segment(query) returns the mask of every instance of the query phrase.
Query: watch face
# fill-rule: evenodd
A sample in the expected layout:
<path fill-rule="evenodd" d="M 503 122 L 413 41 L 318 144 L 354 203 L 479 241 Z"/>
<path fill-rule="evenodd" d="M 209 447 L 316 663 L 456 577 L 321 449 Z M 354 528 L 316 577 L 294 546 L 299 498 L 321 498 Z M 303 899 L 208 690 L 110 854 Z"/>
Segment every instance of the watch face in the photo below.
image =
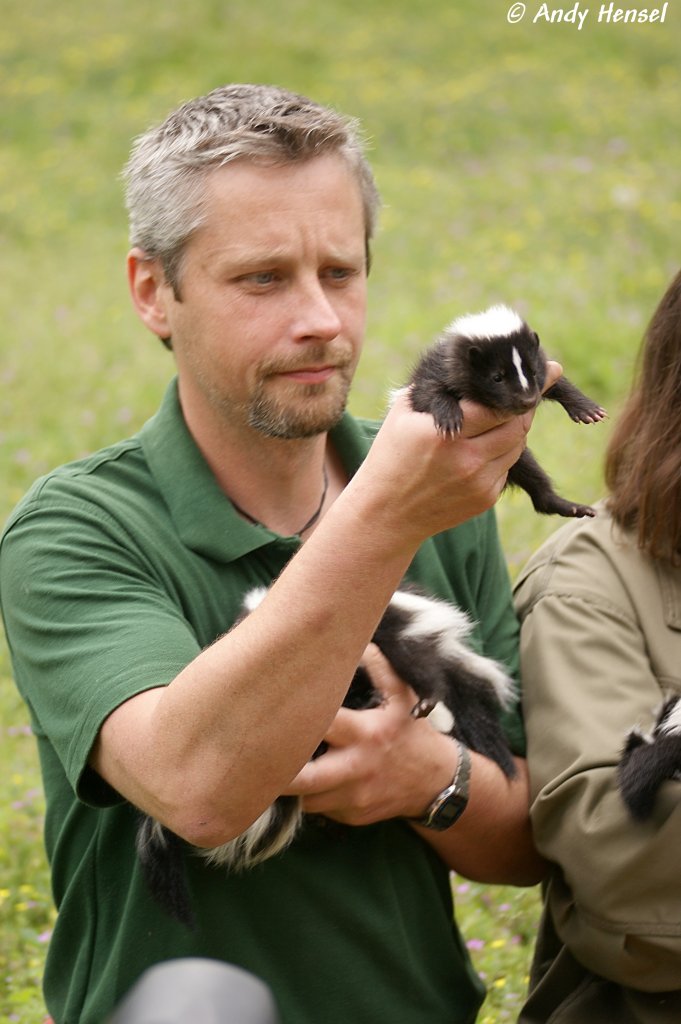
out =
<path fill-rule="evenodd" d="M 464 811 L 467 805 L 467 798 L 457 793 L 453 793 L 448 796 L 431 816 L 430 827 L 440 830 L 446 829 L 455 823 Z"/>
<path fill-rule="evenodd" d="M 413 820 L 423 827 L 439 831 L 443 831 L 455 823 L 464 811 L 468 803 L 468 796 L 471 765 L 469 750 L 458 740 L 459 760 L 453 782 L 437 796 L 424 816 Z"/>

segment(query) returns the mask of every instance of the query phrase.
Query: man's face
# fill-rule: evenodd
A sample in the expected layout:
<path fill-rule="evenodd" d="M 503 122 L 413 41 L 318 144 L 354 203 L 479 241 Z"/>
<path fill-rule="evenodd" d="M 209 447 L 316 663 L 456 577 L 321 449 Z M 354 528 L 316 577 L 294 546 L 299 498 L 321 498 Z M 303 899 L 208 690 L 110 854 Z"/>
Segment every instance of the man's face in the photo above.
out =
<path fill-rule="evenodd" d="M 177 364 L 181 399 L 187 415 L 197 402 L 208 405 L 223 427 L 255 429 L 271 437 L 299 438 L 325 431 L 339 421 L 362 346 L 366 307 L 365 226 L 359 185 L 340 156 L 330 155 L 279 167 L 260 167 L 244 161 L 213 171 L 207 181 L 205 224 L 187 244 L 180 279 L 180 302 L 167 284 L 161 288 Z"/>

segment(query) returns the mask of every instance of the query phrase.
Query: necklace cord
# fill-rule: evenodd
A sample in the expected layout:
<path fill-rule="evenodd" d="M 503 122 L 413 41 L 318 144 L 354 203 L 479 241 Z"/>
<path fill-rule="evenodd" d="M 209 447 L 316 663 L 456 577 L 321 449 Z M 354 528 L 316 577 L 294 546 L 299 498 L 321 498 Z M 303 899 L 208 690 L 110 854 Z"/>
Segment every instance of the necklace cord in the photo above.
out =
<path fill-rule="evenodd" d="M 327 496 L 329 484 L 329 476 L 325 465 L 323 471 L 323 488 L 321 498 L 318 507 L 314 513 L 300 529 L 294 532 L 291 536 L 300 536 L 313 526 L 319 520 Z M 266 525 L 239 506 L 234 500 L 230 498 L 231 503 L 236 511 L 248 521 L 254 525 L 262 527 L 267 529 Z"/>

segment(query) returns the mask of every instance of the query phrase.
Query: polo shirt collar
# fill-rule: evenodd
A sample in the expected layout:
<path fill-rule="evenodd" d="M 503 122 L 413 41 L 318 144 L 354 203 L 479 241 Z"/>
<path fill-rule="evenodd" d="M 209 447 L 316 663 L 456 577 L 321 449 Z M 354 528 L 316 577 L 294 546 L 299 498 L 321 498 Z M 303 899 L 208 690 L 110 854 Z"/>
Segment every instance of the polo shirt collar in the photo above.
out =
<path fill-rule="evenodd" d="M 231 562 L 265 545 L 276 545 L 292 554 L 301 545 L 298 537 L 284 537 L 264 527 L 250 524 L 238 513 L 229 499 L 222 491 L 187 427 L 181 410 L 176 377 L 169 386 L 156 415 L 143 426 L 139 438 L 146 462 L 164 500 L 182 542 L 197 553 L 221 562 Z M 346 413 L 337 427 L 330 432 L 331 440 L 347 472 L 352 476 L 364 459 L 370 446 L 370 441 L 354 418 Z"/>

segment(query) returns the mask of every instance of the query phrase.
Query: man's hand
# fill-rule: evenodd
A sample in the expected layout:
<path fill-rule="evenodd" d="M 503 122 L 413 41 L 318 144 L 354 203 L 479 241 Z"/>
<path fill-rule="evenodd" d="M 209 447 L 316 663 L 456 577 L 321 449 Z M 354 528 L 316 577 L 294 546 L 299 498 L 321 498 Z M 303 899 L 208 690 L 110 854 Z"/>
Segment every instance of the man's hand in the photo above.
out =
<path fill-rule="evenodd" d="M 423 814 L 435 796 L 451 782 L 456 767 L 457 749 L 451 739 L 438 732 L 424 719 L 415 719 L 411 713 L 418 699 L 413 691 L 397 676 L 380 650 L 371 643 L 361 662 L 369 672 L 375 687 L 383 694 L 383 703 L 376 708 L 358 711 L 341 708 L 326 735 L 329 751 L 306 764 L 286 792 L 303 797 L 304 810 L 309 813 L 318 813 L 350 825 L 363 825 L 399 816 L 416 817 Z"/>
<path fill-rule="evenodd" d="M 461 404 L 464 414 L 461 433 L 447 439 L 438 434 L 431 414 L 413 411 L 406 391 L 397 394 L 367 458 L 347 487 L 347 496 L 354 504 L 361 519 L 378 518 L 387 534 L 414 548 L 427 538 L 480 514 L 494 505 L 506 483 L 508 471 L 521 455 L 534 417 L 534 410 L 520 416 L 509 416 L 465 400 Z M 549 363 L 546 387 L 552 386 L 563 371 L 558 363 Z"/>
<path fill-rule="evenodd" d="M 318 813 L 347 825 L 360 826 L 395 817 L 416 818 L 423 815 L 435 797 L 451 783 L 456 771 L 458 753 L 455 741 L 431 727 L 427 720 L 413 718 L 411 712 L 417 700 L 415 693 L 397 676 L 377 646 L 370 644 L 362 660 L 376 687 L 384 696 L 384 704 L 374 709 L 356 711 L 340 708 L 326 736 L 330 750 L 305 766 L 285 791 L 302 797 L 305 812 Z M 450 868 L 471 879 L 491 883 L 531 885 L 542 879 L 544 863 L 534 849 L 529 825 L 527 772 L 524 760 L 516 759 L 517 778 L 509 781 L 494 762 L 472 752 L 471 796 L 466 811 L 450 830 L 436 833 L 416 825 L 412 826 Z"/>

